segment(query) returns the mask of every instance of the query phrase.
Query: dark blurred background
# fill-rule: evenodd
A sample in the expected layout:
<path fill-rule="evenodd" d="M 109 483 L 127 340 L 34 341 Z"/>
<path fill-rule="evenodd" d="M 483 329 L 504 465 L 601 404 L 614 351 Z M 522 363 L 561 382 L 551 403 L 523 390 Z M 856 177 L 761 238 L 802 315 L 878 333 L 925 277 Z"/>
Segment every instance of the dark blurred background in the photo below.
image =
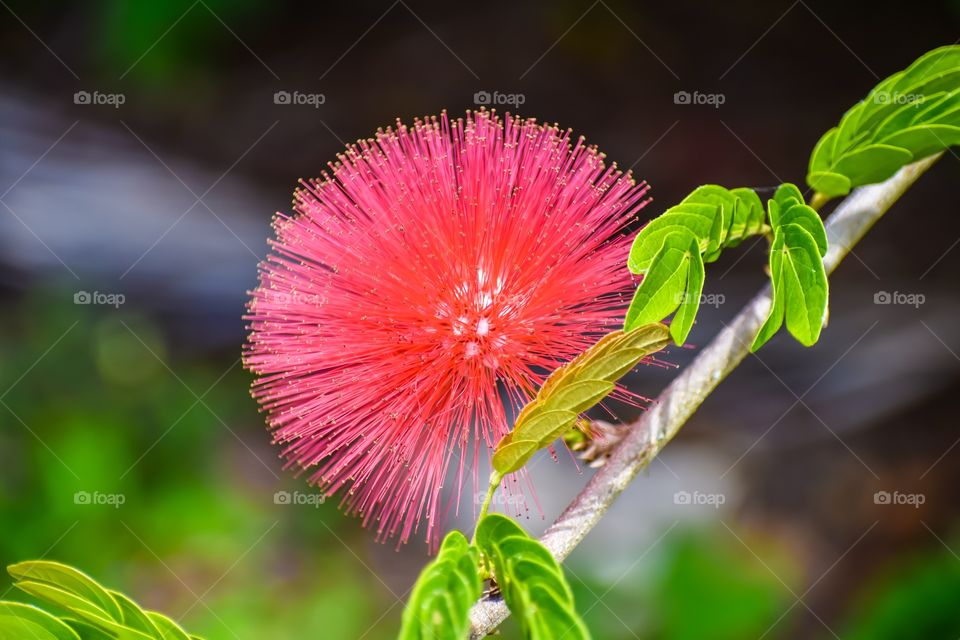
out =
<path fill-rule="evenodd" d="M 0 0 L 0 426 L 0 564 L 41 556 L 72 563 L 211 639 L 389 638 L 395 635 L 404 598 L 427 554 L 421 540 L 394 552 L 281 469 L 239 363 L 246 291 L 254 286 L 274 210 L 287 210 L 296 179 L 316 176 L 345 144 L 400 119 L 490 105 L 572 128 L 652 185 L 651 218 L 704 182 L 759 187 L 803 181 L 808 155 L 818 137 L 877 82 L 928 50 L 960 39 L 960 2 L 625 2 L 621 0 L 457 3 L 414 0 L 368 3 L 260 2 L 253 0 L 107 0 L 82 3 Z M 818 346 L 807 350 L 783 335 L 736 370 L 567 563 L 582 611 L 598 639 L 959 638 L 960 534 L 958 523 L 960 348 L 956 283 L 960 267 L 957 159 L 949 153 L 873 230 L 832 278 L 831 321 Z M 748 242 L 710 267 L 704 306 L 689 349 L 673 349 L 668 358 L 683 367 L 763 283 L 764 248 Z M 563 454 L 532 466 L 543 515 L 532 509 L 526 526 L 540 532 L 590 475 Z M 645 367 L 629 383 L 653 398 L 676 371 Z M 469 494 L 459 524 L 471 526 Z"/>

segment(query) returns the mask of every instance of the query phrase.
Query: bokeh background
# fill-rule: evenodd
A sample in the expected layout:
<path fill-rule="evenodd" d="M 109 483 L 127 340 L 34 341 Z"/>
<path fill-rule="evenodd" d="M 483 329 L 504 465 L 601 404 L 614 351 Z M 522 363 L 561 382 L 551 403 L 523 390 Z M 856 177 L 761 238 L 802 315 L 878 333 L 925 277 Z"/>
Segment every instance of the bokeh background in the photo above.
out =
<path fill-rule="evenodd" d="M 653 186 L 652 217 L 703 182 L 760 187 L 802 181 L 812 144 L 869 88 L 925 51 L 960 39 L 960 2 L 626 2 L 622 0 L 460 3 L 407 0 L 361 3 L 273 2 L 250 0 L 0 0 L 0 564 L 41 557 L 66 561 L 181 621 L 191 631 L 214 639 L 393 638 L 407 591 L 427 556 L 424 543 L 386 547 L 281 468 L 239 362 L 246 291 L 254 286 L 274 210 L 286 210 L 297 178 L 316 176 L 345 144 L 400 119 L 487 105 L 571 127 Z M 958 527 L 960 339 L 956 285 L 960 265 L 957 160 L 949 153 L 876 227 L 832 278 L 832 319 L 818 346 L 806 350 L 782 335 L 725 381 L 644 477 L 637 480 L 566 564 L 582 611 L 598 639 L 960 638 L 960 531 Z M 706 293 L 713 295 L 691 336 L 692 348 L 671 350 L 668 358 L 682 367 L 763 283 L 764 251 L 750 242 L 711 266 Z M 543 513 L 531 509 L 525 525 L 540 532 L 590 475 L 563 452 L 534 461 L 533 472 Z M 643 368 L 629 380 L 634 389 L 653 398 L 676 371 Z"/>

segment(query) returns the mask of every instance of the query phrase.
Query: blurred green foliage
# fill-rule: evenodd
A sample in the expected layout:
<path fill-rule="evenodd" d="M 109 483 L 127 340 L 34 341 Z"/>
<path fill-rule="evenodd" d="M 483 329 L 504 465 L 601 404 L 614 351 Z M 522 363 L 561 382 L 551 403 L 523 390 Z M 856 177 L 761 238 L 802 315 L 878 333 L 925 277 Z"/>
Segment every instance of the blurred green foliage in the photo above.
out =
<path fill-rule="evenodd" d="M 669 545 L 669 560 L 653 605 L 660 612 L 658 637 L 673 640 L 693 640 L 710 637 L 719 640 L 759 637 L 773 625 L 792 600 L 789 591 L 779 580 L 797 583 L 797 567 L 791 565 L 783 547 L 778 547 L 771 541 L 751 540 L 749 550 L 732 536 L 722 537 L 693 532 L 673 539 Z M 763 561 L 752 553 L 762 554 Z M 691 615 L 695 605 L 696 615 Z"/>
<path fill-rule="evenodd" d="M 960 638 L 960 607 L 957 602 L 960 591 L 960 558 L 947 549 L 939 549 L 934 552 L 902 558 L 862 597 L 846 628 L 839 631 L 845 640 L 925 640 L 937 638 Z"/>
<path fill-rule="evenodd" d="M 1 404 L 0 413 L 0 522 L 0 563 L 43 557 L 76 565 L 104 582 L 133 592 L 145 605 L 166 611 L 209 638 L 285 638 L 294 630 L 317 637 L 359 638 L 395 600 L 368 567 L 369 537 L 354 520 L 340 516 L 333 501 L 318 505 L 274 504 L 274 491 L 312 491 L 282 469 L 248 390 L 249 376 L 240 367 L 238 352 L 201 360 L 171 350 L 156 323 L 133 311 L 73 305 L 72 292 L 57 291 L 27 298 L 0 319 Z M 390 637 L 400 607 L 366 638 Z"/>
<path fill-rule="evenodd" d="M 270 12 L 270 4 L 251 0 L 137 0 L 109 0 L 101 5 L 100 21 L 99 58 L 109 75 L 129 73 L 132 80 L 148 83 L 181 83 L 185 76 L 199 77 L 211 72 L 213 58 L 224 50 L 231 51 L 231 45 L 241 48 L 245 46 L 232 33 L 250 17 L 261 18 Z"/>
<path fill-rule="evenodd" d="M 798 571 L 783 547 L 770 540 L 749 538 L 749 550 L 721 526 L 702 528 L 678 528 L 663 539 L 648 556 L 648 571 L 625 564 L 625 571 L 617 580 L 589 578 L 586 569 L 574 569 L 572 581 L 578 605 L 595 637 L 609 638 L 655 638 L 666 640 L 727 640 L 759 637 L 770 628 L 767 638 L 781 637 L 773 625 L 792 601 L 788 590 L 779 580 L 796 583 Z M 764 557 L 762 561 L 750 549 Z"/>
<path fill-rule="evenodd" d="M 276 504 L 275 491 L 311 493 L 305 483 L 283 470 L 248 391 L 249 377 L 240 367 L 239 352 L 196 354 L 178 349 L 154 320 L 129 305 L 120 308 L 73 305 L 73 291 L 53 290 L 9 303 L 0 321 L 0 563 L 45 558 L 74 565 L 212 640 L 309 637 L 376 640 L 396 637 L 402 608 L 398 602 L 427 558 L 419 551 L 398 555 L 373 543 L 371 533 L 337 511 L 335 499 L 322 504 Z M 726 529 L 718 523 L 673 531 L 647 556 L 622 559 L 624 574 L 609 576 L 588 560 L 604 553 L 587 542 L 567 567 L 578 608 L 596 638 L 682 640 L 792 637 L 789 618 L 778 622 L 808 578 L 784 541 Z M 960 560 L 945 552 L 899 560 L 874 584 L 866 579 L 842 632 L 844 640 L 960 637 L 960 617 L 954 604 L 960 589 Z M 78 500 L 78 494 L 122 497 L 122 505 Z M 513 620 L 504 625 L 503 638 L 520 638 Z"/>

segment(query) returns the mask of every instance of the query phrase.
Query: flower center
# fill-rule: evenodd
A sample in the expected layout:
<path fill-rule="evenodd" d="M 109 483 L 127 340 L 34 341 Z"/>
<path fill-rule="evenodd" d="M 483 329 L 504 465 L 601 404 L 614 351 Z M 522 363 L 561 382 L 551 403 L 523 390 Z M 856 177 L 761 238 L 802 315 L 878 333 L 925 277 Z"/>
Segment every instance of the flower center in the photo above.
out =
<path fill-rule="evenodd" d="M 453 338 L 451 348 L 460 350 L 464 360 L 478 359 L 484 366 L 495 368 L 499 365 L 500 348 L 505 342 L 504 336 L 496 331 L 496 324 L 489 314 L 493 309 L 485 308 L 470 310 L 473 312 L 461 313 L 450 325 L 450 332 Z"/>
<path fill-rule="evenodd" d="M 448 299 L 438 303 L 435 317 L 438 322 L 436 329 L 437 336 L 446 350 L 469 366 L 482 366 L 494 369 L 498 368 L 505 354 L 504 347 L 508 342 L 505 330 L 510 318 L 508 305 L 501 304 L 502 282 L 491 282 L 484 270 L 478 268 L 476 280 L 472 282 L 468 281 L 453 289 Z"/>

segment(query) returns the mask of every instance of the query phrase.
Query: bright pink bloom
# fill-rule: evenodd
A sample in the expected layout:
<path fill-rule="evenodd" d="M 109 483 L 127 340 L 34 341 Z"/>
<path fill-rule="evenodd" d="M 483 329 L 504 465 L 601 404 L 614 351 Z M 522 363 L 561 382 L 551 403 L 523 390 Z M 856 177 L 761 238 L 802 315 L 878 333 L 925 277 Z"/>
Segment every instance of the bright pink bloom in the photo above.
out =
<path fill-rule="evenodd" d="M 245 363 L 259 377 L 252 388 L 290 465 L 309 471 L 311 481 L 330 494 L 344 487 L 347 512 L 362 514 L 364 524 L 375 523 L 379 538 L 398 536 L 404 543 L 426 517 L 428 539 L 436 536 L 442 484 L 453 464 L 459 490 L 465 466 L 476 476 L 478 450 L 491 446 L 509 430 L 511 413 L 531 397 L 547 373 L 593 343 L 598 333 L 618 327 L 633 284 L 625 265 L 630 240 L 622 231 L 644 204 L 648 187 L 604 162 L 602 154 L 554 126 L 479 111 L 451 122 L 446 115 L 387 130 L 347 148 L 322 179 L 307 181 L 295 192 L 295 216 L 277 215 L 272 253 L 260 267 L 260 284 L 248 306 L 252 328 Z"/>

